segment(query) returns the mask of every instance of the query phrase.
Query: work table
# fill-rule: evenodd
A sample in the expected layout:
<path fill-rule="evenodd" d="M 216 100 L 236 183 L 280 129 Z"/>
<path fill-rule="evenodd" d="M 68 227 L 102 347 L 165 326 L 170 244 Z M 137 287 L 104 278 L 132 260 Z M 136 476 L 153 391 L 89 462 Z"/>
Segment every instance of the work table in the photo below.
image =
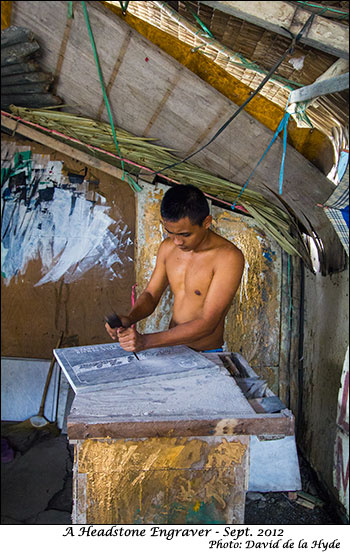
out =
<path fill-rule="evenodd" d="M 122 523 L 126 524 L 147 523 L 179 524 L 186 523 L 244 523 L 244 505 L 249 473 L 249 439 L 252 434 L 280 434 L 291 436 L 294 432 L 294 421 L 290 411 L 285 409 L 273 414 L 257 413 L 232 375 L 232 371 L 239 372 L 230 358 L 230 353 L 203 355 L 183 346 L 155 349 L 138 353 L 139 360 L 122 350 L 117 343 L 55 350 L 55 355 L 76 394 L 68 418 L 67 429 L 70 442 L 75 445 L 74 483 L 75 487 L 73 519 L 75 523 Z M 225 367 L 226 357 L 230 371 Z"/>

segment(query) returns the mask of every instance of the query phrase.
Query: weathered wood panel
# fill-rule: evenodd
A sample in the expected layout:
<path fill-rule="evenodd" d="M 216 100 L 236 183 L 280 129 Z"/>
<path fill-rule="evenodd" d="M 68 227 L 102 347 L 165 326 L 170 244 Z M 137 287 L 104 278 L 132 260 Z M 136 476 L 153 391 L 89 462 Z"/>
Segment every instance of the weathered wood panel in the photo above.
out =
<path fill-rule="evenodd" d="M 150 438 L 137 441 L 132 439 L 124 440 L 93 440 L 79 441 L 75 447 L 76 455 L 75 474 L 76 490 L 74 524 L 240 524 L 244 522 L 245 494 L 247 487 L 249 437 L 234 437 Z"/>
<path fill-rule="evenodd" d="M 131 288 L 134 281 L 133 252 L 133 240 L 135 221 L 135 211 L 134 194 L 126 183 L 111 177 L 96 169 L 88 168 L 87 178 L 91 184 L 91 189 L 86 198 L 92 199 L 99 194 L 105 199 L 106 210 L 112 223 L 111 228 L 116 237 L 125 226 L 126 236 L 130 238 L 130 244 L 125 247 L 121 262 L 108 268 L 97 262 L 85 272 L 81 272 L 78 278 L 70 279 L 79 268 L 72 267 L 57 280 L 52 279 L 41 285 L 36 285 L 47 273 L 59 271 L 58 260 L 51 268 L 47 268 L 40 256 L 32 258 L 24 268 L 18 268 L 18 274 L 9 280 L 2 275 L 2 329 L 7 331 L 2 336 L 2 356 L 50 358 L 60 332 L 64 332 L 65 338 L 74 336 L 80 345 L 105 342 L 109 340 L 104 327 L 104 314 L 112 308 L 127 312 L 131 303 Z M 49 161 L 63 161 L 63 173 L 74 172 L 83 174 L 85 166 L 79 162 L 33 142 L 15 140 L 5 136 L 2 142 L 3 148 L 5 141 L 25 150 L 30 148 L 37 161 L 41 159 L 44 168 Z M 78 252 L 83 240 L 78 232 L 76 237 L 70 237 L 74 256 L 74 243 Z M 101 262 L 111 245 L 101 245 Z M 120 276 L 114 277 L 110 271 L 118 267 Z M 29 215 L 23 210 L 23 222 L 27 224 Z M 62 211 L 62 221 L 67 222 L 66 215 Z M 84 271 L 84 259 L 79 266 Z M 89 267 L 89 260 L 87 256 L 85 263 Z"/>
<path fill-rule="evenodd" d="M 265 234 L 263 230 L 257 226 L 252 219 L 241 215 L 239 216 L 217 207 L 212 207 L 212 214 L 215 222 L 214 229 L 218 233 L 234 243 L 242 250 L 245 258 L 245 268 L 241 283 L 226 319 L 225 334 L 225 340 L 229 351 L 240 352 L 254 369 L 260 377 L 267 379 L 269 386 L 274 392 L 278 393 L 279 374 L 278 373 L 280 344 L 281 259 L 281 249 L 279 245 Z"/>

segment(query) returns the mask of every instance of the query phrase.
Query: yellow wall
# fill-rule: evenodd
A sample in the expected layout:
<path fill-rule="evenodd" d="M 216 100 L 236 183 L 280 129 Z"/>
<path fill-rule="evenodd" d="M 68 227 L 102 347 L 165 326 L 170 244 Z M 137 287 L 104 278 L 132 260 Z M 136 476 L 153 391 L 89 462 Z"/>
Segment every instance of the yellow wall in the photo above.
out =
<path fill-rule="evenodd" d="M 10 26 L 11 22 L 11 16 L 12 2 L 10 1 L 2 1 L 1 4 L 1 30 L 3 30 Z"/>

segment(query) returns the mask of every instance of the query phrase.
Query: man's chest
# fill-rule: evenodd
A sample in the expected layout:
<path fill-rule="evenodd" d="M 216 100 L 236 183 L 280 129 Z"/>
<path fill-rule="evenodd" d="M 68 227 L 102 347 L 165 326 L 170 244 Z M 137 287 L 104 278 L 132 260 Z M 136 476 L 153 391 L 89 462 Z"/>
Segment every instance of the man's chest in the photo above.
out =
<path fill-rule="evenodd" d="M 209 288 L 214 272 L 214 266 L 212 257 L 205 254 L 179 253 L 173 253 L 166 262 L 166 270 L 170 286 L 174 294 L 181 292 L 190 295 L 205 296 Z"/>

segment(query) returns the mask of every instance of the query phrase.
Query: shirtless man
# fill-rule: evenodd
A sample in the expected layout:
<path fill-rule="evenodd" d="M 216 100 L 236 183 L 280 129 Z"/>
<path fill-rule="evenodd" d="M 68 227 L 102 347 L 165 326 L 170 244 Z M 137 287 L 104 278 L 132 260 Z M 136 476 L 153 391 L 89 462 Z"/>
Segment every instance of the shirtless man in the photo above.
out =
<path fill-rule="evenodd" d="M 223 338 L 225 318 L 240 283 L 244 267 L 244 258 L 242 252 L 232 243 L 209 229 L 212 221 L 207 201 L 203 193 L 197 188 L 191 185 L 177 185 L 169 189 L 164 195 L 161 206 L 162 224 L 168 236 L 160 245 L 155 268 L 147 286 L 130 311 L 128 315 L 120 317 L 124 327 L 113 329 L 106 323 L 106 330 L 114 340 L 119 339 L 120 346 L 127 351 L 138 351 L 166 346 L 185 345 L 199 351 L 220 349 L 224 342 Z M 139 334 L 131 325 L 151 315 L 168 285 L 174 294 L 174 304 L 171 322 L 168 330 L 149 334 Z"/>

